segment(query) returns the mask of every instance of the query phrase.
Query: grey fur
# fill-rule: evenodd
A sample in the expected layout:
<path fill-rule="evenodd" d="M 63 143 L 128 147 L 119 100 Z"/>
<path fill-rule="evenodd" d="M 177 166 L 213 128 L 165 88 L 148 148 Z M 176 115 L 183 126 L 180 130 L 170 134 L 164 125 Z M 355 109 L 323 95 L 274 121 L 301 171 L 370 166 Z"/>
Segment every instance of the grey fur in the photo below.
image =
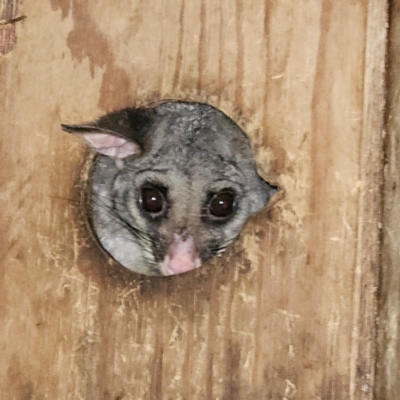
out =
<path fill-rule="evenodd" d="M 101 243 L 111 256 L 128 269 L 147 275 L 162 275 L 160 265 L 172 243 L 174 232 L 184 232 L 194 238 L 195 245 L 203 263 L 222 251 L 237 237 L 249 216 L 263 208 L 276 190 L 258 176 L 248 138 L 236 124 L 221 112 L 206 104 L 183 102 L 168 102 L 151 109 L 127 109 L 107 115 L 93 124 L 63 126 L 64 130 L 74 133 L 91 132 L 105 132 L 134 141 L 143 148 L 143 154 L 120 159 L 100 155 L 96 162 L 91 179 L 92 191 L 92 209 L 94 228 Z M 167 194 L 169 205 L 167 217 L 155 222 L 143 213 L 138 204 L 140 189 L 145 182 L 160 184 L 169 190 Z M 205 205 L 210 192 L 218 192 L 223 189 L 229 189 L 236 194 L 236 207 L 234 215 L 225 223 L 211 223 L 203 219 Z"/>

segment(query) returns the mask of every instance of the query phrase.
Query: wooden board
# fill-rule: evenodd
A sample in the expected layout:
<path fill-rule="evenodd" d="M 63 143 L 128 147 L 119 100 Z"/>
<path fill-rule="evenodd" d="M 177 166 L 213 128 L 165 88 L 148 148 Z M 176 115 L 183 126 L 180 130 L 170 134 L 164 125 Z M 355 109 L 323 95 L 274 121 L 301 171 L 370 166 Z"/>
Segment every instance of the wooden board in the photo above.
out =
<path fill-rule="evenodd" d="M 0 0 L 0 55 L 4 55 L 12 51 L 15 46 L 17 40 L 16 33 L 16 29 L 15 24 L 24 18 L 24 16 L 18 15 L 18 11 L 20 0 Z"/>
<path fill-rule="evenodd" d="M 12 52 L 0 59 L 0 131 L 1 135 L 0 272 L 0 390 L 5 399 L 219 399 L 223 400 L 296 399 L 371 399 L 374 380 L 374 349 L 378 260 L 383 82 L 386 29 L 386 2 L 356 0 L 336 2 L 318 0 L 282 1 L 175 0 L 121 1 L 25 1 L 21 10 L 28 17 L 17 25 L 18 43 Z M 60 130 L 60 123 L 86 122 L 112 109 L 156 101 L 167 98 L 205 101 L 219 108 L 241 124 L 251 138 L 261 175 L 278 182 L 285 195 L 269 212 L 265 211 L 252 218 L 238 242 L 221 258 L 193 273 L 169 278 L 144 278 L 126 271 L 111 262 L 93 245 L 82 223 L 80 190 L 82 172 L 88 155 L 83 145 Z"/>
<path fill-rule="evenodd" d="M 400 235 L 400 170 L 399 166 L 400 154 L 400 128 L 398 116 L 400 111 L 400 98 L 399 94 L 400 82 L 400 76 L 398 72 L 400 67 L 399 47 L 400 21 L 400 0 L 391 1 L 387 64 L 388 68 L 387 79 L 387 106 L 385 124 L 384 153 L 385 159 L 383 201 L 382 257 L 382 266 L 380 283 L 379 322 L 377 370 L 376 399 L 398 400 L 400 389 L 400 273 L 399 267 L 400 263 L 399 241 Z"/>

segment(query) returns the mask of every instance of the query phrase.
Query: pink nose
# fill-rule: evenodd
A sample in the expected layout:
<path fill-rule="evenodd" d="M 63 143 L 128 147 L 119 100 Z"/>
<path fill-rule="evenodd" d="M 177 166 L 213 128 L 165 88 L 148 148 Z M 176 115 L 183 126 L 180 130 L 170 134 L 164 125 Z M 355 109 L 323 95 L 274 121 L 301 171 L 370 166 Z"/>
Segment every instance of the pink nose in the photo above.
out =
<path fill-rule="evenodd" d="M 194 241 L 192 235 L 185 239 L 183 239 L 181 235 L 174 234 L 174 240 L 172 244 L 169 249 L 168 253 L 163 262 L 163 270 L 166 275 L 171 275 L 183 273 L 197 268 L 201 265 L 201 261 L 195 247 Z"/>

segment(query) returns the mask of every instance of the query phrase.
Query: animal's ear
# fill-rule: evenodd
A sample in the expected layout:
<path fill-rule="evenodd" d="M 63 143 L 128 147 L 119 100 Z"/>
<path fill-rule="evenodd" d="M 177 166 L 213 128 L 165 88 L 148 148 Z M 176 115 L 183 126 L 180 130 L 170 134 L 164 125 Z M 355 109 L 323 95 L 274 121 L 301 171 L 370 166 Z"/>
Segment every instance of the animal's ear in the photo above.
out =
<path fill-rule="evenodd" d="M 94 125 L 61 125 L 62 129 L 67 132 L 81 136 L 89 145 L 94 150 L 104 155 L 116 158 L 124 158 L 131 155 L 142 155 L 142 149 L 139 144 L 119 136 L 116 132 L 110 131 L 97 127 Z"/>
<path fill-rule="evenodd" d="M 278 190 L 277 186 L 273 186 L 268 183 L 258 176 L 260 185 L 259 187 L 258 196 L 256 193 L 252 199 L 252 201 L 250 207 L 250 212 L 252 213 L 256 213 L 266 206 L 268 203 L 270 199 Z"/>
<path fill-rule="evenodd" d="M 145 149 L 148 137 L 155 118 L 154 111 L 150 109 L 134 109 L 130 108 L 124 110 L 112 113 L 102 117 L 97 122 L 80 125 L 61 125 L 62 129 L 67 132 L 72 133 L 81 137 L 87 142 L 92 149 L 104 155 L 116 158 L 124 158 L 133 155 L 141 155 Z"/>

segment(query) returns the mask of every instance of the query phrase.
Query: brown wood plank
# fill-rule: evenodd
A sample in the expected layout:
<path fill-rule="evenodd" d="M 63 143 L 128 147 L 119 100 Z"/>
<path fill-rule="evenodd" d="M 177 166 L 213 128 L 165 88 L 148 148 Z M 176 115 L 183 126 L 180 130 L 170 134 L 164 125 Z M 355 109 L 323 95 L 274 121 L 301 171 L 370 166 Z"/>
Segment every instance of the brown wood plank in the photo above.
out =
<path fill-rule="evenodd" d="M 0 55 L 5 55 L 13 50 L 16 44 L 17 40 L 15 24 L 20 22 L 23 18 L 23 16 L 18 15 L 18 11 L 21 1 L 19 0 L 0 0 Z"/>
<path fill-rule="evenodd" d="M 400 99 L 399 95 L 400 79 L 399 73 L 400 61 L 399 53 L 400 15 L 400 2 L 396 0 L 390 3 L 390 17 L 387 65 L 388 69 L 387 78 L 387 105 L 385 125 L 384 152 L 385 161 L 384 176 L 383 199 L 382 259 L 382 266 L 379 297 L 379 323 L 377 371 L 376 399 L 394 400 L 398 398 L 400 390 L 400 341 L 399 337 L 400 327 L 400 272 L 399 268 L 400 262 L 399 242 L 400 234 L 400 196 L 399 185 L 400 171 L 399 166 L 400 144 L 400 127 L 398 117 L 400 110 Z"/>

